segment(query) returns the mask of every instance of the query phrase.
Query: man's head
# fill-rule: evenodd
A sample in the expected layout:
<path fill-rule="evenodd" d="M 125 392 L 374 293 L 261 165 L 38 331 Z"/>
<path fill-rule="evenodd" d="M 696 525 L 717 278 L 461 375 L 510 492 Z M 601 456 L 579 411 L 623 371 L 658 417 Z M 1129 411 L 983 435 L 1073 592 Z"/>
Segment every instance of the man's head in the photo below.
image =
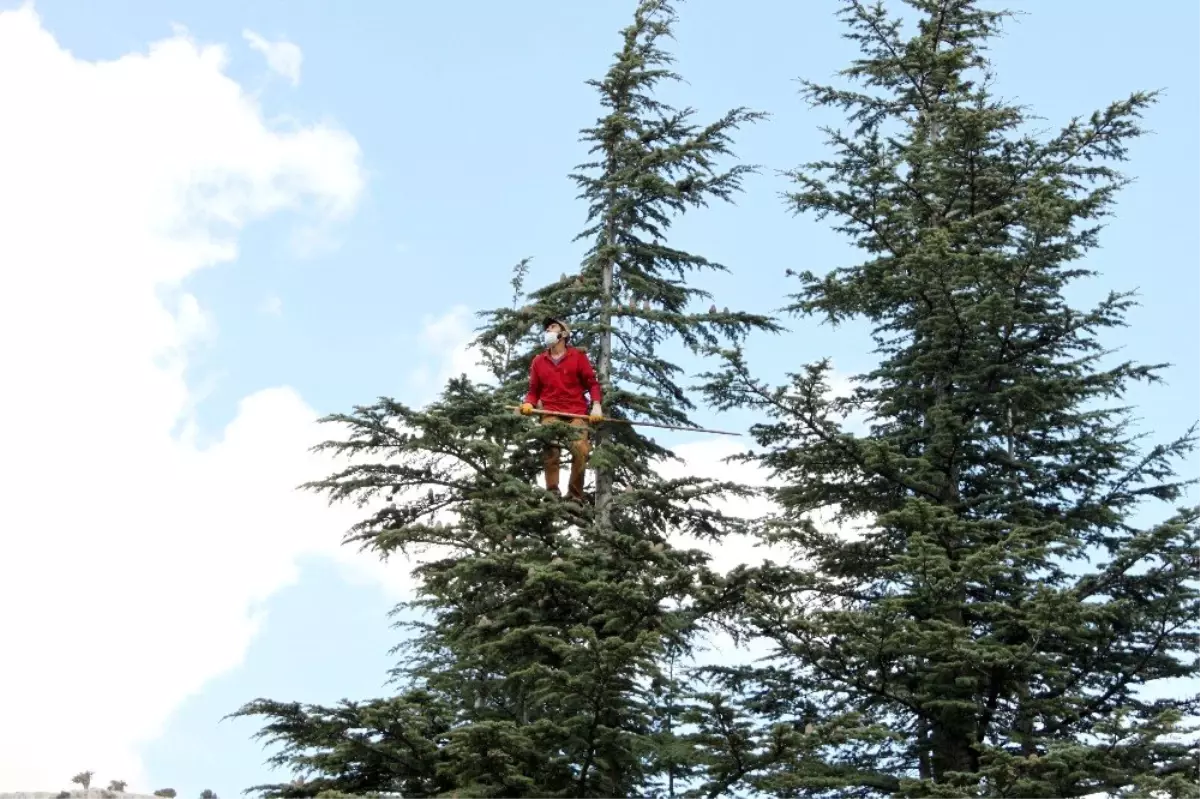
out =
<path fill-rule="evenodd" d="M 552 347 L 560 341 L 566 342 L 570 333 L 568 326 L 561 320 L 553 317 L 549 317 L 544 320 L 544 335 L 546 346 Z"/>

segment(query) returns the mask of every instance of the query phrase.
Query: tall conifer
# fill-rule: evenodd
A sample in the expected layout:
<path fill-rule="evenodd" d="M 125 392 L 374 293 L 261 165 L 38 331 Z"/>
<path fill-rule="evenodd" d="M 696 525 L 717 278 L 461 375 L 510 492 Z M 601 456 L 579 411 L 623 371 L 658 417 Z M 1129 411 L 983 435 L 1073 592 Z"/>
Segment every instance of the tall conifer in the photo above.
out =
<path fill-rule="evenodd" d="M 455 379 L 432 406 L 418 411 L 388 399 L 331 419 L 349 432 L 327 448 L 356 458 L 345 471 L 312 485 L 337 500 L 391 499 L 352 531 L 349 538 L 383 554 L 429 548 L 437 555 L 416 570 L 418 599 L 404 609 L 420 612 L 395 675 L 402 690 L 397 697 L 329 708 L 257 700 L 237 713 L 266 719 L 261 737 L 281 747 L 273 762 L 302 774 L 302 781 L 258 787 L 266 796 L 311 796 L 324 791 L 400 791 L 406 796 L 653 796 L 671 793 L 690 768 L 677 733 L 679 687 L 670 665 L 686 659 L 716 583 L 700 551 L 673 548 L 665 542 L 672 533 L 716 538 L 737 525 L 707 503 L 741 488 L 694 477 L 664 480 L 655 466 L 671 453 L 629 425 L 600 426 L 592 465 L 597 476 L 596 511 L 554 501 L 537 485 L 541 447 L 565 433 L 515 415 L 545 316 L 566 317 L 604 379 L 606 413 L 621 418 L 687 424 L 692 404 L 679 382 L 681 369 L 659 350 L 672 338 L 694 352 L 730 342 L 754 328 L 774 328 L 764 316 L 698 309 L 712 300 L 689 282 L 695 272 L 722 267 L 667 243 L 671 218 L 714 199 L 731 199 L 748 167 L 721 169 L 734 129 L 759 115 L 736 109 L 710 125 L 697 125 L 690 110 L 675 110 L 652 95 L 657 84 L 676 79 L 662 46 L 675 16 L 668 3 L 647 0 L 639 5 L 608 74 L 591 84 L 600 95 L 604 116 L 583 133 L 596 158 L 573 176 L 588 204 L 587 253 L 579 271 L 525 293 L 526 263 L 517 268 L 515 306 L 488 312 L 476 343 L 493 374 L 488 386 Z"/>
<path fill-rule="evenodd" d="M 1093 794 L 1197 796 L 1196 765 L 1181 737 L 1199 702 L 1170 678 L 1196 677 L 1198 508 L 1181 506 L 1156 523 L 1142 523 L 1153 503 L 1176 503 L 1184 487 L 1173 469 L 1195 444 L 1193 433 L 1148 446 L 1121 401 L 1132 383 L 1159 383 L 1161 367 L 1118 360 L 1112 348 L 1134 296 L 1115 292 L 1090 309 L 1072 304 L 1073 287 L 1095 275 L 1084 263 L 1126 179 L 1117 169 L 1155 96 L 1140 92 L 1046 136 L 1035 131 L 1028 111 L 996 96 L 985 48 L 1006 16 L 972 0 L 907 0 L 918 29 L 906 40 L 900 18 L 880 5 L 848 0 L 841 14 L 862 54 L 842 73 L 856 88 L 804 84 L 812 105 L 846 111 L 847 127 L 829 131 L 830 158 L 795 170 L 794 210 L 829 219 L 858 245 L 863 261 L 819 275 L 804 272 L 791 311 L 831 321 L 866 320 L 873 326 L 879 363 L 846 399 L 830 396 L 826 362 L 804 367 L 782 389 L 763 385 L 737 351 L 710 387 L 716 405 L 757 408 L 768 417 L 755 431 L 781 512 L 762 527 L 764 536 L 794 546 L 807 566 L 746 569 L 740 574 L 745 631 L 774 641 L 776 658 L 764 668 L 714 671 L 715 680 L 743 698 L 710 713 L 703 732 L 713 790 L 750 784 L 764 795 L 1078 797 Z M 831 510 L 866 529 L 857 540 L 811 522 L 813 512 Z M 855 435 L 841 421 L 851 411 L 870 419 L 869 432 Z"/>

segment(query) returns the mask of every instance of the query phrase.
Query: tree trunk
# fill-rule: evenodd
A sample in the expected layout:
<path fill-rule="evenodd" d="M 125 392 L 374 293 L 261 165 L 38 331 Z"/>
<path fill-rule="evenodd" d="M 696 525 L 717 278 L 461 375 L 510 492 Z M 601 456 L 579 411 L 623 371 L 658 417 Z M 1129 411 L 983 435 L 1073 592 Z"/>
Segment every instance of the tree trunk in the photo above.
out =
<path fill-rule="evenodd" d="M 600 353 L 597 374 L 605 399 L 608 400 L 611 390 L 612 334 L 614 269 L 617 258 L 617 224 L 612 215 L 616 197 L 615 192 L 610 188 L 604 236 L 605 253 L 601 262 Z M 613 481 L 611 469 L 596 469 L 596 514 L 599 525 L 603 528 L 610 526 L 613 491 Z M 596 434 L 596 450 L 602 451 L 607 435 L 601 428 Z M 611 175 L 615 170 L 614 156 L 610 155 L 607 172 Z"/>

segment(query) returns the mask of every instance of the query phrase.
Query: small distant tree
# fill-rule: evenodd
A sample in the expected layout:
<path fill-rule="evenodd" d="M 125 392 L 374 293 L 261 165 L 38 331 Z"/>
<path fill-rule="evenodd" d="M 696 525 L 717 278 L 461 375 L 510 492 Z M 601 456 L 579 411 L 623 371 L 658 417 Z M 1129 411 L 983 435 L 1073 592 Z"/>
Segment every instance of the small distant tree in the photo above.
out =
<path fill-rule="evenodd" d="M 108 785 L 108 790 L 111 791 L 121 793 L 126 791 L 127 786 L 127 782 L 122 780 L 111 780 Z"/>
<path fill-rule="evenodd" d="M 70 799 L 71 795 L 69 791 L 61 791 L 56 795 L 56 799 Z"/>
<path fill-rule="evenodd" d="M 81 785 L 86 792 L 90 788 L 91 781 L 95 773 L 94 771 L 83 771 L 72 777 L 71 782 Z"/>
<path fill-rule="evenodd" d="M 164 799 L 175 799 L 177 792 L 172 788 L 165 788 L 154 791 L 154 796 Z"/>
<path fill-rule="evenodd" d="M 210 789 L 204 789 L 201 793 L 199 799 L 219 799 L 216 793 Z"/>

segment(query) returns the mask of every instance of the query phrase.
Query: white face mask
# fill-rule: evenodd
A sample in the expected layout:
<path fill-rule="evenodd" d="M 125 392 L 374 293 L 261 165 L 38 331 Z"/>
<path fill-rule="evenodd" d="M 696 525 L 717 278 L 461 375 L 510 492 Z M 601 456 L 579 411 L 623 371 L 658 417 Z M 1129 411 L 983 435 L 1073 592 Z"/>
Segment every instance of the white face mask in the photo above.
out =
<path fill-rule="evenodd" d="M 559 340 L 560 333 L 556 332 L 548 331 L 544 333 L 544 340 L 547 347 L 553 347 Z"/>

